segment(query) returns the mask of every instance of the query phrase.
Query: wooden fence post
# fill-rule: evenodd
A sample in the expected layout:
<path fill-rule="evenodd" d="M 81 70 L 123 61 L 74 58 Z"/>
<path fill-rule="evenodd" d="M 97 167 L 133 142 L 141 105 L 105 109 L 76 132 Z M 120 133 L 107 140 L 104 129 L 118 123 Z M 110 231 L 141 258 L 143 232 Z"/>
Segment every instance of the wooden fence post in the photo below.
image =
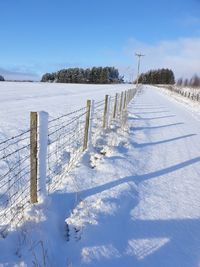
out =
<path fill-rule="evenodd" d="M 123 96 L 124 92 L 121 92 L 120 105 L 120 115 L 122 110 Z"/>
<path fill-rule="evenodd" d="M 114 108 L 113 115 L 114 120 L 116 117 L 117 105 L 118 95 L 116 92 L 115 99 Z"/>
<path fill-rule="evenodd" d="M 124 102 L 123 107 L 124 111 L 126 109 L 126 105 L 127 95 L 127 91 L 125 91 Z"/>
<path fill-rule="evenodd" d="M 86 105 L 87 110 L 86 114 L 85 127 L 84 138 L 83 151 L 85 151 L 87 149 L 88 145 L 88 136 L 89 132 L 90 118 L 91 102 L 91 100 L 87 100 L 87 107 Z"/>
<path fill-rule="evenodd" d="M 92 135 L 93 123 L 94 117 L 95 101 L 93 100 L 91 100 L 90 113 L 89 127 L 88 134 L 88 147 L 92 147 Z"/>
<path fill-rule="evenodd" d="M 129 90 L 127 90 L 126 97 L 126 105 L 128 105 L 129 101 Z"/>
<path fill-rule="evenodd" d="M 30 202 L 33 204 L 37 202 L 38 201 L 37 196 L 37 182 L 38 164 L 37 158 L 38 148 L 38 144 L 37 146 L 38 140 L 38 133 L 37 129 L 38 123 L 38 117 L 37 112 L 31 112 L 30 115 Z"/>
<path fill-rule="evenodd" d="M 130 101 L 130 88 L 128 91 L 128 100 L 127 102 L 129 105 Z"/>
<path fill-rule="evenodd" d="M 104 110 L 103 119 L 103 128 L 107 128 L 107 119 L 108 105 L 108 97 L 110 96 L 106 95 L 105 98 Z"/>

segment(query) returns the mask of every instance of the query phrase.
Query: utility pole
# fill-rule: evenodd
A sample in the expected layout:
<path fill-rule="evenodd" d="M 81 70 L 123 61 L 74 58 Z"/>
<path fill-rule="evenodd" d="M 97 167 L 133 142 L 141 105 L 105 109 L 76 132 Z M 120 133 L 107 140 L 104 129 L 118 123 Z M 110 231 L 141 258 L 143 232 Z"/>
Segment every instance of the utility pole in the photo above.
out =
<path fill-rule="evenodd" d="M 140 67 L 140 63 L 141 57 L 146 56 L 140 53 L 135 53 L 135 57 L 136 55 L 138 58 L 138 66 L 137 79 L 137 87 L 138 87 L 139 73 Z"/>

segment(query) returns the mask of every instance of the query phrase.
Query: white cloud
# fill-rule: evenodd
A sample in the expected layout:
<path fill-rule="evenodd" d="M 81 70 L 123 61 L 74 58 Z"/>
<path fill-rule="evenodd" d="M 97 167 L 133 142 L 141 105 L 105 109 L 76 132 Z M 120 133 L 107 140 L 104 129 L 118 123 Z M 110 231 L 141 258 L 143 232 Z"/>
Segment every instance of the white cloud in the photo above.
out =
<path fill-rule="evenodd" d="M 164 67 L 165 68 L 171 68 L 174 72 L 176 77 L 190 77 L 196 73 L 200 73 L 200 38 L 180 38 L 175 40 L 167 40 L 161 41 L 153 45 L 138 41 L 134 39 L 129 40 L 128 44 L 125 48 L 125 53 L 130 56 L 135 58 L 135 65 L 136 63 L 135 52 L 141 52 L 145 54 L 145 56 L 142 60 L 141 65 L 141 71 L 146 71 L 150 69 L 155 69 Z"/>

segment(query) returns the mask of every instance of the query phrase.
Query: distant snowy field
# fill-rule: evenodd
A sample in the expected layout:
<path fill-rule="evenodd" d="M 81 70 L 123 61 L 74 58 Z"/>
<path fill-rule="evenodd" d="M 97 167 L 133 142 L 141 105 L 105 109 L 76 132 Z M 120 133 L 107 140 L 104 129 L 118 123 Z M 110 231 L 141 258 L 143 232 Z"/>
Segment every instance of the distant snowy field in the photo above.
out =
<path fill-rule="evenodd" d="M 50 116 L 55 117 L 61 114 L 65 114 L 84 106 L 87 99 L 102 100 L 106 94 L 113 95 L 117 92 L 120 92 L 131 88 L 133 86 L 129 84 L 106 85 L 68 84 L 61 84 L 17 82 L 0 82 L 0 140 L 7 138 L 29 127 L 29 111 L 39 111 L 43 110 L 49 112 Z"/>

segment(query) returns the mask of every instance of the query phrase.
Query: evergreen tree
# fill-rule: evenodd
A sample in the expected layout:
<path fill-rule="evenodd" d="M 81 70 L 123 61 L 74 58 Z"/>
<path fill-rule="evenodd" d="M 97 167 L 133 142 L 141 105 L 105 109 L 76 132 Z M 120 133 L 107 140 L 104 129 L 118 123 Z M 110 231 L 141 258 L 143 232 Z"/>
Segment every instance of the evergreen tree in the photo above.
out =
<path fill-rule="evenodd" d="M 174 74 L 173 74 L 172 70 L 166 69 L 160 69 L 156 70 L 151 70 L 145 73 L 142 73 L 139 77 L 139 83 L 148 84 L 174 84 L 175 82 L 174 78 Z"/>
<path fill-rule="evenodd" d="M 5 81 L 4 77 L 1 75 L 0 76 L 0 81 Z"/>
<path fill-rule="evenodd" d="M 94 67 L 90 69 L 89 68 L 85 69 L 79 68 L 71 68 L 59 70 L 58 72 L 54 73 L 47 73 L 43 75 L 41 81 L 44 82 L 49 82 L 70 83 L 94 83 L 98 84 L 115 83 L 123 83 L 123 77 L 120 77 L 117 69 L 113 67 Z"/>
<path fill-rule="evenodd" d="M 109 83 L 109 73 L 107 68 L 103 68 L 101 71 L 100 78 L 100 83 L 103 84 Z"/>
<path fill-rule="evenodd" d="M 55 78 L 53 73 L 51 74 L 52 73 L 47 73 L 43 75 L 41 81 L 44 82 L 53 82 Z"/>

